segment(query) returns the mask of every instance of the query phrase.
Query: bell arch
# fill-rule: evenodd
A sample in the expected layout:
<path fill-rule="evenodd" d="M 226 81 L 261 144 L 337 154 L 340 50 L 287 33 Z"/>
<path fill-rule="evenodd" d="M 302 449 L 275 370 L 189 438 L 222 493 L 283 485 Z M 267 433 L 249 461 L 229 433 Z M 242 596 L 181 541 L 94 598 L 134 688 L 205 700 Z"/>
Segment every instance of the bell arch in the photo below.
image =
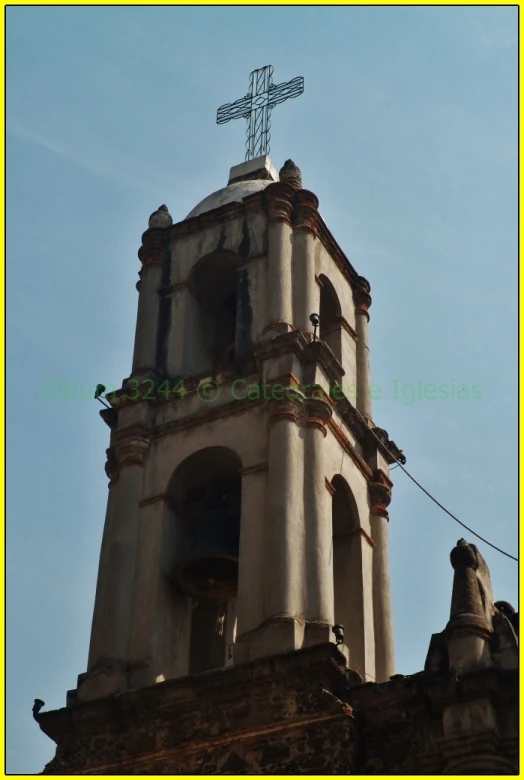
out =
<path fill-rule="evenodd" d="M 233 657 L 232 647 L 236 631 L 236 599 L 241 509 L 241 475 L 242 463 L 237 453 L 227 447 L 213 446 L 196 451 L 179 464 L 171 478 L 168 493 L 175 518 L 176 534 L 179 542 L 172 573 L 175 588 L 189 599 L 191 604 L 188 670 L 191 674 L 230 665 Z"/>
<path fill-rule="evenodd" d="M 189 276 L 189 282 L 195 294 L 195 299 L 193 305 L 191 335 L 202 369 L 216 367 L 231 362 L 235 359 L 236 344 L 237 296 L 237 273 L 238 257 L 234 252 L 222 251 L 203 256 L 193 267 Z"/>
<path fill-rule="evenodd" d="M 349 647 L 351 665 L 358 670 L 365 670 L 365 658 L 364 597 L 363 566 L 359 517 L 357 504 L 349 485 L 340 474 L 333 476 L 331 483 L 333 489 L 332 498 L 333 566 L 334 598 L 334 623 L 344 625 L 345 644 Z"/>
<path fill-rule="evenodd" d="M 319 338 L 327 344 L 339 362 L 342 363 L 342 312 L 340 302 L 337 294 L 333 285 L 326 275 L 322 274 L 318 277 L 320 284 L 320 309 L 319 313 L 320 319 Z"/>

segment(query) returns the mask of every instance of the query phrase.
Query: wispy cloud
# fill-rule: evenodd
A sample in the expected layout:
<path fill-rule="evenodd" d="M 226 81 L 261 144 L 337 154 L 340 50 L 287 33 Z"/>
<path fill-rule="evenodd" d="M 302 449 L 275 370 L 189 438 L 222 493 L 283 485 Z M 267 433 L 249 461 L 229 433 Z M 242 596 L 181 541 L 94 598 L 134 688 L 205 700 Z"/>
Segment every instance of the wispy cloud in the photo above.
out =
<path fill-rule="evenodd" d="M 150 181 L 150 174 L 141 170 L 136 170 L 132 161 L 120 158 L 112 151 L 101 148 L 85 148 L 65 143 L 61 140 L 47 138 L 26 125 L 16 117 L 11 117 L 7 124 L 7 135 L 30 142 L 83 168 L 94 175 L 122 186 L 148 191 L 160 197 L 166 193 L 164 189 Z"/>

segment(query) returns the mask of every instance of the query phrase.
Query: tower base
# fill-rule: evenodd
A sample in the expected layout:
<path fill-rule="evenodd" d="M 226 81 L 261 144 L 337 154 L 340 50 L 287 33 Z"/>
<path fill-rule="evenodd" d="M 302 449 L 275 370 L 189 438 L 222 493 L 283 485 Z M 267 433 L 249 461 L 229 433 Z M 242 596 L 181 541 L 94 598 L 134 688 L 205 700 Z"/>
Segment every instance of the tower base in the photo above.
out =
<path fill-rule="evenodd" d="M 166 682 L 107 698 L 41 714 L 37 717 L 43 731 L 57 743 L 57 753 L 42 774 L 450 774 L 458 759 L 465 774 L 470 763 L 476 774 L 517 773 L 518 705 L 518 671 L 501 673 L 493 668 L 473 671 L 458 679 L 453 675 L 435 677 L 424 672 L 407 678 L 397 674 L 388 684 L 362 683 L 357 673 L 347 667 L 344 655 L 331 642 L 286 654 Z M 459 748 L 446 732 L 447 711 L 459 701 L 466 734 L 462 731 Z M 484 723 L 478 718 L 479 700 L 490 699 L 490 719 Z M 468 714 L 477 712 L 477 722 Z"/>

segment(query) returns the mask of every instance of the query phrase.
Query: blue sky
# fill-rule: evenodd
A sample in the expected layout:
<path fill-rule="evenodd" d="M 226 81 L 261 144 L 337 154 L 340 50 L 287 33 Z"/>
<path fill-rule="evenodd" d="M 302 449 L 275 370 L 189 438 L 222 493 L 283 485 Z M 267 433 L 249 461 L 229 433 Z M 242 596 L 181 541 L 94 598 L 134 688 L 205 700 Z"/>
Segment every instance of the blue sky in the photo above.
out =
<path fill-rule="evenodd" d="M 277 82 L 304 75 L 305 94 L 273 111 L 271 157 L 278 168 L 290 156 L 302 169 L 305 187 L 317 193 L 325 220 L 358 272 L 370 280 L 373 299 L 370 328 L 373 381 L 382 388 L 373 416 L 406 453 L 410 472 L 448 508 L 490 541 L 517 554 L 517 361 L 516 357 L 517 279 L 517 9 L 504 7 L 255 7 L 225 8 L 127 7 L 10 7 L 7 11 L 7 691 L 7 772 L 39 773 L 55 748 L 30 717 L 33 698 L 43 698 L 48 709 L 61 707 L 78 674 L 85 671 L 107 487 L 104 465 L 109 434 L 88 391 L 97 382 L 118 385 L 130 372 L 136 312 L 137 251 L 150 213 L 166 202 L 176 222 L 206 195 L 226 184 L 229 168 L 244 159 L 245 122 L 215 126 L 216 108 L 246 93 L 250 70 L 272 63 Z M 397 671 L 406 674 L 421 670 L 432 632 L 442 631 L 448 617 L 452 579 L 449 552 L 461 535 L 476 541 L 426 498 L 397 468 L 389 526 Z M 395 398 L 395 379 L 402 388 L 419 383 L 481 385 L 480 400 L 410 400 L 410 390 Z M 491 568 L 495 596 L 517 603 L 517 564 L 478 542 Z M 77 388 L 77 398 L 54 398 L 44 392 L 48 380 L 59 394 L 59 380 Z"/>

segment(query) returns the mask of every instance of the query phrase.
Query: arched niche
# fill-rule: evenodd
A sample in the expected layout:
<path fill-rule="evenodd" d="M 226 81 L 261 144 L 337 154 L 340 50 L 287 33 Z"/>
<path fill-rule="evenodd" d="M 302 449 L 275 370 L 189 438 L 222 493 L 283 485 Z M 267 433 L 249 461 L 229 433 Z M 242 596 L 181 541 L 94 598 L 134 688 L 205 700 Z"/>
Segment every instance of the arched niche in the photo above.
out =
<path fill-rule="evenodd" d="M 321 274 L 318 279 L 320 284 L 320 309 L 319 313 L 320 319 L 319 338 L 327 344 L 339 362 L 342 363 L 342 314 L 340 302 L 334 287 L 326 275 Z"/>
<path fill-rule="evenodd" d="M 241 512 L 241 475 L 242 463 L 238 455 L 229 448 L 217 446 L 199 450 L 184 460 L 176 469 L 169 484 L 168 494 L 174 515 L 175 535 L 178 542 L 173 571 L 174 586 L 184 592 L 182 575 L 185 562 L 193 556 L 205 539 L 198 538 L 199 518 L 217 498 L 224 502 L 224 510 L 237 521 L 239 538 Z M 230 665 L 233 655 L 232 650 L 236 629 L 236 600 L 234 591 L 213 599 L 208 596 L 190 595 L 191 606 L 188 673 L 192 674 Z M 206 560 L 202 560 L 200 571 L 205 572 Z"/>
<path fill-rule="evenodd" d="M 232 252 L 222 251 L 205 256 L 196 263 L 190 274 L 189 280 L 196 297 L 191 318 L 190 336 L 197 351 L 197 359 L 203 370 L 227 364 L 235 359 L 237 307 L 237 274 L 238 256 Z"/>
<path fill-rule="evenodd" d="M 360 670 L 365 668 L 363 564 L 361 545 L 360 525 L 357 506 L 354 496 L 345 479 L 340 475 L 335 475 L 331 482 L 334 491 L 332 497 L 333 566 L 334 594 L 334 611 L 335 623 L 344 625 L 345 643 L 349 648 L 351 666 Z"/>

